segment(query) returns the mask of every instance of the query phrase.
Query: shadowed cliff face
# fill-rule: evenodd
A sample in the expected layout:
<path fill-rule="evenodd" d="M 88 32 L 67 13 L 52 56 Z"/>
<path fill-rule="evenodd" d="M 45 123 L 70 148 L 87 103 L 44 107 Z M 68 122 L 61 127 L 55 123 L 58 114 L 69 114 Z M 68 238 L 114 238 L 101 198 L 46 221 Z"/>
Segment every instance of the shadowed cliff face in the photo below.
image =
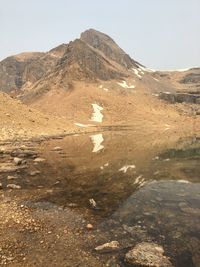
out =
<path fill-rule="evenodd" d="M 9 92 L 22 89 L 24 87 L 28 87 L 32 85 L 48 73 L 56 64 L 59 56 L 52 52 L 47 53 L 25 53 L 14 56 L 9 57 L 0 62 L 0 90 L 5 92 Z"/>
<path fill-rule="evenodd" d="M 75 80 L 85 79 L 94 80 L 96 79 L 107 80 L 118 78 L 122 78 L 125 74 L 125 70 L 115 62 L 110 61 L 105 55 L 94 49 L 87 44 L 83 41 L 78 38 L 76 41 L 70 42 L 63 57 L 60 60 L 57 66 L 57 70 L 65 72 L 69 77 Z"/>

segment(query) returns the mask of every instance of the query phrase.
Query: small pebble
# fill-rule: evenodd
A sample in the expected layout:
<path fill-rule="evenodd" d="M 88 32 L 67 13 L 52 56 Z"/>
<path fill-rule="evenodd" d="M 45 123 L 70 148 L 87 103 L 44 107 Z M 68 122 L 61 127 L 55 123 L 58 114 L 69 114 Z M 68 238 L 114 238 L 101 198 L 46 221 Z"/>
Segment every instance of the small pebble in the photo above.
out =
<path fill-rule="evenodd" d="M 92 224 L 87 224 L 86 228 L 89 230 L 93 229 L 94 228 Z"/>

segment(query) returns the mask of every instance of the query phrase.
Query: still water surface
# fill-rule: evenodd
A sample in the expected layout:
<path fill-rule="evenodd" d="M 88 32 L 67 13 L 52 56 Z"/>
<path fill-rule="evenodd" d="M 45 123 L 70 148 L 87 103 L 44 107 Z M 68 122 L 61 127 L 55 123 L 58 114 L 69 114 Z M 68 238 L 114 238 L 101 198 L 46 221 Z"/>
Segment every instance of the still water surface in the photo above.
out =
<path fill-rule="evenodd" d="M 98 225 L 97 238 L 104 240 L 118 240 L 127 248 L 143 241 L 151 241 L 156 242 L 164 246 L 166 254 L 171 257 L 174 265 L 180 267 L 200 267 L 200 150 L 200 139 L 192 138 L 185 140 L 180 140 L 167 136 L 160 139 L 153 135 L 140 136 L 133 132 L 122 131 L 124 132 L 107 132 L 82 135 L 69 136 L 61 140 L 46 141 L 39 144 L 36 149 L 41 157 L 47 161 L 33 165 L 32 170 L 38 169 L 41 173 L 31 178 L 24 172 L 22 176 L 22 186 L 32 197 L 32 204 L 37 203 L 45 205 L 53 204 L 63 208 L 69 207 L 82 214 L 93 223 Z M 94 209 L 90 204 L 90 198 L 97 202 Z"/>

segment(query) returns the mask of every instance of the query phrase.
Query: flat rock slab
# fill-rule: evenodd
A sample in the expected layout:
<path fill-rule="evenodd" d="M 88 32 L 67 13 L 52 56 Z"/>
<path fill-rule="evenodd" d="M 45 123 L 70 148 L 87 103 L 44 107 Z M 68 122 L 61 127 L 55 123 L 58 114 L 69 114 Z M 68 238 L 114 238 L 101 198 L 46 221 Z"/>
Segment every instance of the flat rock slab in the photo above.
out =
<path fill-rule="evenodd" d="M 164 251 L 163 247 L 158 245 L 154 243 L 143 242 L 138 244 L 131 250 L 125 255 L 125 262 L 129 264 L 130 266 L 147 267 L 173 267 L 172 263 L 171 263 L 167 257 L 163 255 Z"/>
<path fill-rule="evenodd" d="M 108 243 L 106 243 L 96 247 L 95 250 L 99 252 L 108 252 L 117 250 L 121 247 L 120 246 L 118 241 L 112 241 Z"/>
<path fill-rule="evenodd" d="M 25 158 L 32 157 L 36 157 L 37 153 L 35 151 L 31 150 L 15 149 L 17 150 L 13 150 L 10 154 L 12 154 L 10 155 L 14 157 Z"/>
<path fill-rule="evenodd" d="M 10 163 L 0 163 L 0 173 L 4 173 L 15 172 L 19 170 L 27 168 L 26 166 L 17 166 Z"/>

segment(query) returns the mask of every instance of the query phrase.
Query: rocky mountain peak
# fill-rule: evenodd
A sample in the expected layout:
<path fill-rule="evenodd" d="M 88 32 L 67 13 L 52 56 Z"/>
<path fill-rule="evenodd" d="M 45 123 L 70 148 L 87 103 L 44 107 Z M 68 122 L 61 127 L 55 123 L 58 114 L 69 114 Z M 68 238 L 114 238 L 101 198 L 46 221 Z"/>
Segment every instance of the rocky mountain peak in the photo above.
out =
<path fill-rule="evenodd" d="M 81 39 L 76 39 L 68 44 L 65 53 L 62 58 L 61 58 L 57 67 L 64 73 L 65 72 L 67 76 L 75 80 L 85 79 L 92 80 L 98 79 L 105 80 L 120 78 L 124 76 L 124 74 L 122 74 L 123 70 L 118 68 L 107 59 L 104 54 L 97 50 L 92 47 L 85 42 Z"/>
<path fill-rule="evenodd" d="M 80 39 L 85 42 L 89 45 L 96 49 L 97 49 L 104 53 L 105 56 L 110 59 L 116 62 L 122 66 L 128 69 L 133 68 L 138 68 L 137 64 L 139 64 L 135 61 L 118 46 L 112 38 L 105 34 L 99 31 L 93 29 L 89 29 L 82 33 Z"/>
<path fill-rule="evenodd" d="M 0 91 L 9 92 L 13 92 L 19 94 L 21 90 L 30 91 L 33 87 L 42 85 L 48 83 L 48 88 L 53 87 L 54 84 L 61 84 L 67 80 L 88 80 L 86 81 L 102 80 L 123 79 L 130 75 L 129 69 L 133 68 L 137 69 L 140 64 L 135 61 L 120 48 L 111 37 L 99 31 L 93 29 L 89 29 L 82 33 L 80 38 L 73 41 L 67 44 L 62 44 L 45 53 L 36 52 L 24 53 L 10 57 L 0 62 Z M 50 74 L 51 79 L 48 78 Z"/>

